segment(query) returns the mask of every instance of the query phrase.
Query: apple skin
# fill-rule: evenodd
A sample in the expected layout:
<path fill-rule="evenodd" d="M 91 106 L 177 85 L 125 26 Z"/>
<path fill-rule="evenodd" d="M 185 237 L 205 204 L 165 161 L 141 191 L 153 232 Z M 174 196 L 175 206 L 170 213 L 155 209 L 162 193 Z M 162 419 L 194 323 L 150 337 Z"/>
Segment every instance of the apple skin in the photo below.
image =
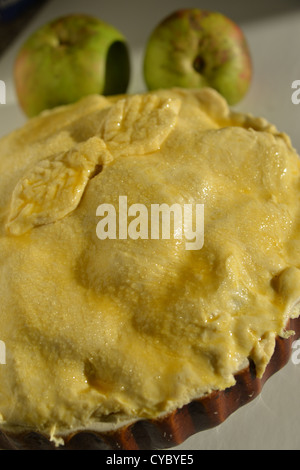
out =
<path fill-rule="evenodd" d="M 20 106 L 29 118 L 38 115 L 41 111 L 61 105 L 72 103 L 89 94 L 99 94 L 108 95 L 125 93 L 128 87 L 130 72 L 130 60 L 127 44 L 123 35 L 112 26 L 96 18 L 81 14 L 75 14 L 58 18 L 43 26 L 31 35 L 23 45 L 17 54 L 14 66 L 15 87 Z"/>
<path fill-rule="evenodd" d="M 227 101 L 229 105 L 233 105 L 240 101 L 246 94 L 251 83 L 253 67 L 249 50 L 244 34 L 238 25 L 221 13 L 195 9 L 182 9 L 173 13 L 162 21 L 153 31 L 148 40 L 144 58 L 144 79 L 149 90 L 174 87 L 193 88 L 211 87 L 217 90 Z"/>

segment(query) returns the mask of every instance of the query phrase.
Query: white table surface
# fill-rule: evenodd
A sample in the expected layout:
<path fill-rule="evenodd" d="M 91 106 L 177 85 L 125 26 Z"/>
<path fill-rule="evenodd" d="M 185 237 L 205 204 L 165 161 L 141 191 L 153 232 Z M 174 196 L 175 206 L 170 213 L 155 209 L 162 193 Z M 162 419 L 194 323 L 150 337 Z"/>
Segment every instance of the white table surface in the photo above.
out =
<path fill-rule="evenodd" d="M 293 91 L 291 87 L 293 81 L 300 80 L 300 3 L 296 0 L 254 0 L 247 2 L 236 0 L 193 0 L 192 6 L 221 12 L 230 17 L 242 27 L 247 37 L 252 54 L 254 73 L 251 89 L 243 101 L 239 103 L 236 109 L 265 117 L 291 136 L 294 147 L 300 152 L 300 105 L 293 104 L 291 98 Z M 259 397 L 233 414 L 219 427 L 192 436 L 175 449 L 184 451 L 197 449 L 204 450 L 224 449 L 228 450 L 251 449 L 300 449 L 300 366 L 291 362 L 268 381 Z M 26 118 L 17 103 L 13 80 L 13 63 L 18 49 L 28 35 L 44 23 L 61 15 L 76 12 L 88 13 L 97 16 L 119 28 L 127 38 L 131 49 L 132 73 L 129 92 L 139 92 L 145 90 L 142 72 L 143 53 L 146 41 L 152 29 L 162 18 L 176 9 L 191 6 L 190 2 L 175 0 L 125 0 L 94 1 L 51 0 L 38 14 L 21 34 L 16 39 L 0 60 L 0 79 L 6 83 L 6 104 L 0 104 L 0 137 L 26 122 Z"/>

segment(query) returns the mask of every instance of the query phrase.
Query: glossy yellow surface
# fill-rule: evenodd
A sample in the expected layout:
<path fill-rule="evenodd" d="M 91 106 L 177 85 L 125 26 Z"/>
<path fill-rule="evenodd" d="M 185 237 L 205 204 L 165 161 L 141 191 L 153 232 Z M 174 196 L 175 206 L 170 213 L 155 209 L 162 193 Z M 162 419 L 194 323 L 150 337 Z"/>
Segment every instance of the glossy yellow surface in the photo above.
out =
<path fill-rule="evenodd" d="M 276 335 L 287 336 L 285 329 L 288 318 L 299 314 L 297 303 L 300 296 L 300 246 L 299 229 L 300 161 L 287 136 L 263 119 L 231 112 L 222 98 L 213 90 L 189 91 L 174 90 L 110 99 L 97 96 L 88 97 L 73 105 L 44 113 L 0 141 L 0 339 L 6 345 L 6 364 L 0 365 L 0 410 L 3 426 L 34 427 L 55 436 L 69 429 L 144 417 L 155 417 L 215 389 L 224 389 L 234 384 L 234 373 L 247 365 L 248 357 L 254 359 L 260 377 L 273 352 Z M 186 250 L 184 239 L 99 239 L 96 234 L 98 206 L 104 202 L 118 208 L 119 196 L 127 196 L 128 204 L 204 204 L 205 217 L 204 246 L 198 250 Z"/>

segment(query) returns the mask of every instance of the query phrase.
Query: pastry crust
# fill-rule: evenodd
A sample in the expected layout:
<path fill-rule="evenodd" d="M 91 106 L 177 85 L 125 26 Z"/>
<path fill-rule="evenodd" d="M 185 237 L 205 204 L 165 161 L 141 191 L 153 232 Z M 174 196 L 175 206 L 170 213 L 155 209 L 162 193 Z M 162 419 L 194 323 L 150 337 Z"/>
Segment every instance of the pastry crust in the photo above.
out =
<path fill-rule="evenodd" d="M 44 113 L 0 141 L 0 255 L 1 294 L 0 337 L 7 347 L 7 363 L 0 366 L 0 406 L 1 428 L 8 442 L 30 442 L 30 436 L 37 436 L 42 445 L 70 448 L 86 439 L 86 435 L 105 446 L 157 446 L 161 435 L 176 437 L 160 445 L 175 445 L 191 432 L 189 425 L 175 426 L 182 418 L 198 423 L 192 432 L 220 421 L 236 407 L 248 400 L 241 392 L 239 383 L 256 374 L 252 382 L 254 396 L 264 380 L 276 345 L 282 341 L 289 347 L 293 332 L 289 323 L 299 316 L 300 281 L 299 208 L 300 161 L 287 136 L 263 119 L 231 111 L 224 100 L 213 89 L 191 90 L 172 89 L 110 99 L 97 96 L 88 97 L 75 104 Z M 173 236 L 165 237 L 147 221 L 154 207 L 169 207 L 169 230 L 173 211 Z M 198 203 L 205 207 L 204 241 L 187 221 L 189 212 Z M 224 401 L 224 405 L 197 421 L 188 410 L 199 414 L 199 407 L 214 406 Z M 231 389 L 241 397 L 232 408 L 225 400 Z M 185 208 L 181 219 L 173 208 Z"/>
<path fill-rule="evenodd" d="M 196 399 L 160 419 L 150 420 L 140 420 L 122 427 L 114 431 L 104 432 L 93 430 L 80 430 L 68 434 L 60 438 L 60 442 L 50 441 L 48 436 L 31 430 L 17 433 L 0 431 L 0 448 L 10 450 L 144 450 L 165 449 L 179 445 L 194 434 L 218 426 L 223 422 L 235 411 L 255 399 L 262 391 L 264 385 L 269 378 L 287 364 L 290 358 L 292 347 L 292 342 L 300 337 L 300 318 L 291 320 L 287 326 L 295 331 L 295 336 L 285 339 L 277 337 L 274 353 L 261 379 L 257 377 L 254 363 L 250 361 L 249 366 L 236 375 L 236 385 L 224 391 L 215 391 L 207 396 Z"/>

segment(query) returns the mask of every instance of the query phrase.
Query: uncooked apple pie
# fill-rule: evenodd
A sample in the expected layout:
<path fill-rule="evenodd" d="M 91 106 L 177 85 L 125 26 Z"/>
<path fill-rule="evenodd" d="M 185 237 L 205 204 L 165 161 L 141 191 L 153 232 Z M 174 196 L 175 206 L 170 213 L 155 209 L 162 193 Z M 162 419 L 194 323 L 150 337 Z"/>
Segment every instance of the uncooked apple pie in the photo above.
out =
<path fill-rule="evenodd" d="M 5 348 L 5 360 L 0 366 L 0 394 L 1 446 L 9 448 L 65 446 L 131 448 L 174 445 L 174 440 L 158 444 L 158 433 L 170 436 L 170 419 L 182 417 L 190 403 L 208 408 L 216 394 L 236 389 L 243 370 L 251 375 L 253 383 L 262 380 L 274 356 L 276 342 L 290 341 L 296 329 L 295 319 L 299 316 L 300 280 L 299 196 L 300 161 L 287 136 L 263 119 L 232 111 L 218 93 L 210 89 L 198 91 L 172 89 L 112 98 L 89 96 L 74 104 L 43 113 L 0 141 L 0 199 L 1 203 L 0 274 L 0 339 Z M 180 441 L 189 435 L 182 424 Z M 216 413 L 212 411 L 210 425 L 216 424 Z M 238 402 L 241 406 L 245 399 L 239 394 Z"/>

